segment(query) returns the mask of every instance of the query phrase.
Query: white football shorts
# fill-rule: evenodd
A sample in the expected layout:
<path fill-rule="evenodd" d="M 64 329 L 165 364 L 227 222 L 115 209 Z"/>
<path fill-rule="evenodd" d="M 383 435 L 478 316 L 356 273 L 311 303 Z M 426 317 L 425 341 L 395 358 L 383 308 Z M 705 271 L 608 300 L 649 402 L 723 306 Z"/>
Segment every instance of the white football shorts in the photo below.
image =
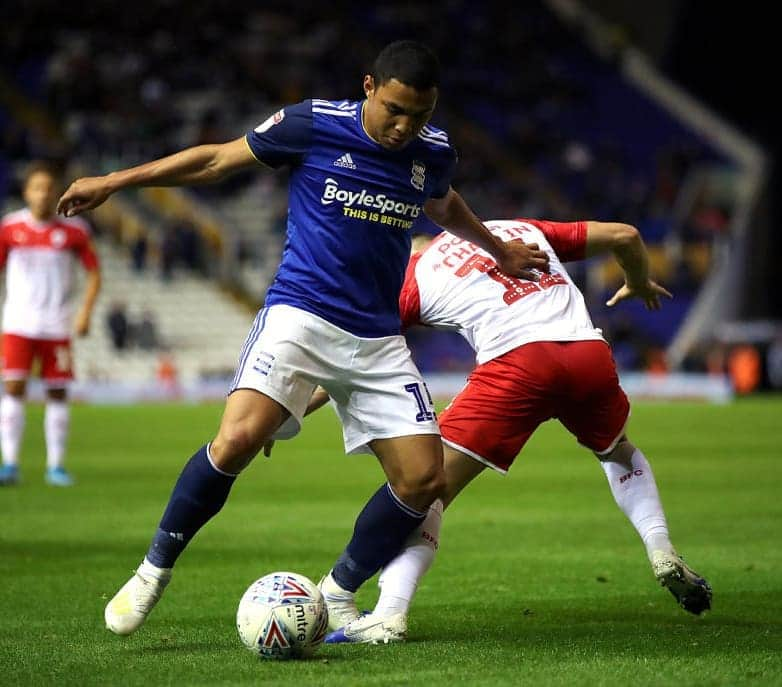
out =
<path fill-rule="evenodd" d="M 274 439 L 290 439 L 299 432 L 304 412 L 314 389 L 319 384 L 327 390 L 341 420 L 346 454 L 371 453 L 367 443 L 375 439 L 422 434 L 440 434 L 432 399 L 412 358 L 404 337 L 400 335 L 377 338 L 358 337 L 306 311 L 286 305 L 274 305 L 259 312 L 242 349 L 229 394 L 238 389 L 254 389 L 270 397 L 285 407 L 292 415 L 276 432 Z"/>

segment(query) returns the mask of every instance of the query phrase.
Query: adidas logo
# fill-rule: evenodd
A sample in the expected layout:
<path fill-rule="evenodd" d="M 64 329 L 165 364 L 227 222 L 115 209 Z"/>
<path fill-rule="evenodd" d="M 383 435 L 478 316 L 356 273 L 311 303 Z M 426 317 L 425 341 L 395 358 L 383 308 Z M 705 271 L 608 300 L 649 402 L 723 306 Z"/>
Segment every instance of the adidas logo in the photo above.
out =
<path fill-rule="evenodd" d="M 333 166 L 341 167 L 350 169 L 354 170 L 358 168 L 353 161 L 350 153 L 346 153 L 339 158 L 333 162 Z"/>

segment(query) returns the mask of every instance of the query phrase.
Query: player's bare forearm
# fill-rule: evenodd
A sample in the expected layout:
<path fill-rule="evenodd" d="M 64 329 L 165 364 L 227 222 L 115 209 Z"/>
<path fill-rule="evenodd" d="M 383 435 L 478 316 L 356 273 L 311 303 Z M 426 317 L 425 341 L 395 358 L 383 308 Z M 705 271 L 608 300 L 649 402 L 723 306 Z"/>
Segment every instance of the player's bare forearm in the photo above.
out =
<path fill-rule="evenodd" d="M 628 285 L 642 285 L 649 279 L 649 262 L 648 253 L 639 231 L 631 225 L 620 223 L 601 223 L 608 226 L 608 231 L 610 235 L 610 249 L 625 275 L 625 279 Z M 594 236 L 596 231 L 590 232 L 590 225 L 596 223 L 589 222 L 587 228 L 587 246 L 590 245 L 590 234 Z"/>
<path fill-rule="evenodd" d="M 639 231 L 630 224 L 589 221 L 587 225 L 587 255 L 591 256 L 611 251 L 625 274 L 625 283 L 606 303 L 609 307 L 629 298 L 638 298 L 644 301 L 646 307 L 652 311 L 660 308 L 660 297 L 673 298 L 669 292 L 650 278 L 648 253 Z"/>
<path fill-rule="evenodd" d="M 76 333 L 81 336 L 88 333 L 92 314 L 101 286 L 101 275 L 99 269 L 95 268 L 87 272 L 86 284 L 83 302 L 76 319 Z"/>
<path fill-rule="evenodd" d="M 434 222 L 458 237 L 472 242 L 495 257 L 500 254 L 504 247 L 502 241 L 494 236 L 481 222 L 470 209 L 460 195 L 451 188 L 447 195 L 441 199 L 430 199 L 424 206 L 425 213 Z"/>
<path fill-rule="evenodd" d="M 429 199 L 424 207 L 427 216 L 433 221 L 455 235 L 473 243 L 493 256 L 499 268 L 510 275 L 533 280 L 537 279 L 536 275 L 529 270 L 537 269 L 548 272 L 548 255 L 535 244 L 525 244 L 520 241 L 504 242 L 492 234 L 475 215 L 456 191 L 450 188 L 448 193 L 442 199 Z"/>
<path fill-rule="evenodd" d="M 237 170 L 257 164 L 243 137 L 228 143 L 196 146 L 153 161 L 98 177 L 89 177 L 75 180 L 61 198 L 57 206 L 57 212 L 71 216 L 98 206 L 114 193 L 124 188 L 151 186 L 177 186 L 200 185 L 218 182 Z"/>

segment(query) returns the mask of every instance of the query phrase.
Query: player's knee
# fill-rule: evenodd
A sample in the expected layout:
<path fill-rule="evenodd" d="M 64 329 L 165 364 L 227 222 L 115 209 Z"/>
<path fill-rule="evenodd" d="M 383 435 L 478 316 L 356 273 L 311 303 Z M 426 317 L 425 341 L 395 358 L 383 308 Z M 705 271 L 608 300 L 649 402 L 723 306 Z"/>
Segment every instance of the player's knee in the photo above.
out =
<path fill-rule="evenodd" d="M 391 486 L 396 494 L 402 501 L 415 508 L 421 510 L 429 507 L 437 498 L 441 498 L 445 490 L 446 485 L 445 474 L 441 466 L 433 466 L 429 469 L 420 471 L 414 474 L 408 474 L 398 480 Z"/>
<path fill-rule="evenodd" d="M 611 451 L 605 454 L 598 454 L 598 458 L 602 461 L 615 462 L 625 464 L 629 464 L 636 447 L 630 442 L 626 436 L 623 436 Z"/>
<path fill-rule="evenodd" d="M 19 398 L 24 396 L 26 392 L 26 380 L 5 380 L 4 385 L 4 390 L 5 394 Z"/>
<path fill-rule="evenodd" d="M 232 472 L 238 472 L 248 464 L 262 448 L 264 441 L 264 437 L 259 437 L 245 424 L 236 423 L 226 426 L 222 426 L 217 436 L 210 446 L 210 454 L 217 467 Z"/>

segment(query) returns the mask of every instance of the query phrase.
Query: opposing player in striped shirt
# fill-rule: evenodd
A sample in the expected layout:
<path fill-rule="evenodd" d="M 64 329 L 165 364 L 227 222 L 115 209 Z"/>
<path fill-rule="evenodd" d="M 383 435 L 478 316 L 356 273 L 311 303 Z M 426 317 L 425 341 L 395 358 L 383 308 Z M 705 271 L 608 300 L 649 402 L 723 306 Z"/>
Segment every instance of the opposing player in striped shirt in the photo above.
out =
<path fill-rule="evenodd" d="M 443 499 L 432 506 L 424 523 L 410 536 L 403 553 L 386 566 L 380 576 L 381 595 L 373 614 L 358 617 L 325 641 L 375 643 L 405 639 L 408 607 L 419 581 L 433 561 L 438 544 L 442 509 L 487 467 L 504 475 L 538 425 L 554 417 L 597 457 L 605 473 L 613 496 L 643 541 L 655 576 L 685 610 L 697 615 L 710 608 L 712 592 L 707 582 L 684 563 L 673 547 L 652 470 L 642 451 L 629 440 L 626 431 L 630 409 L 628 399 L 620 386 L 610 349 L 600 330 L 593 326 L 582 295 L 561 263 L 611 250 L 625 273 L 626 282 L 608 302 L 609 307 L 629 297 L 640 298 L 650 310 L 660 308 L 660 298 L 671 295 L 649 277 L 647 252 L 638 231 L 626 224 L 595 222 L 558 223 L 533 220 L 503 220 L 485 222 L 494 235 L 504 241 L 526 241 L 548 252 L 551 270 L 536 282 L 510 277 L 498 271 L 494 260 L 479 247 L 445 232 L 411 258 L 399 303 L 404 327 L 419 324 L 458 331 L 475 350 L 477 364 L 464 388 L 439 417 L 445 452 L 446 486 Z M 310 408 L 323 401 L 324 394 L 319 391 Z"/>
<path fill-rule="evenodd" d="M 70 416 L 67 394 L 68 385 L 73 378 L 71 335 L 83 336 L 88 333 L 94 304 L 100 290 L 100 274 L 98 260 L 92 244 L 88 225 L 79 218 L 61 218 L 54 213 L 60 189 L 58 170 L 48 162 L 33 162 L 27 169 L 23 183 L 24 208 L 4 216 L 0 225 L 0 265 L 6 270 L 6 290 L 2 322 L 3 375 L 4 391 L 0 405 L 0 446 L 3 462 L 0 472 L 0 485 L 15 485 L 20 479 L 19 454 L 25 423 L 25 394 L 33 363 L 37 358 L 46 390 L 44 429 L 46 448 L 46 483 L 55 486 L 71 486 L 74 479 L 64 466 Z M 86 271 L 87 277 L 82 303 L 74 318 L 72 296 L 74 260 L 78 260 Z"/>

